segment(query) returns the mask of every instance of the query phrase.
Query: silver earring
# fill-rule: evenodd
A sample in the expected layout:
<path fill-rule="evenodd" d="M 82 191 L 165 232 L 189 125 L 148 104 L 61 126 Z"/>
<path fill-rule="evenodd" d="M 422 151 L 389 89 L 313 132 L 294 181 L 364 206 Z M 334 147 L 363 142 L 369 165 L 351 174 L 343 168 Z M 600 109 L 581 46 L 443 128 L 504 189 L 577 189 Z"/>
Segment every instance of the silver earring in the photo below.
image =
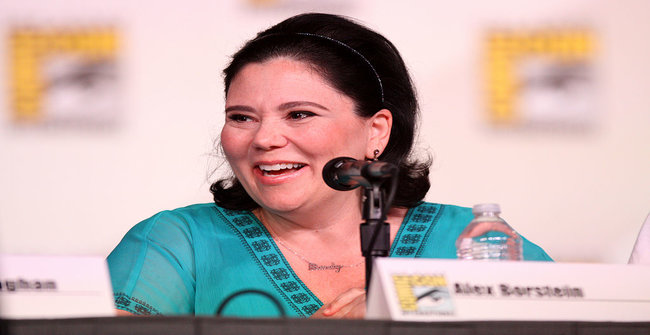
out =
<path fill-rule="evenodd" d="M 380 151 L 379 149 L 375 149 L 374 152 L 374 154 L 373 161 L 377 161 L 378 159 L 379 153 L 380 155 Z"/>

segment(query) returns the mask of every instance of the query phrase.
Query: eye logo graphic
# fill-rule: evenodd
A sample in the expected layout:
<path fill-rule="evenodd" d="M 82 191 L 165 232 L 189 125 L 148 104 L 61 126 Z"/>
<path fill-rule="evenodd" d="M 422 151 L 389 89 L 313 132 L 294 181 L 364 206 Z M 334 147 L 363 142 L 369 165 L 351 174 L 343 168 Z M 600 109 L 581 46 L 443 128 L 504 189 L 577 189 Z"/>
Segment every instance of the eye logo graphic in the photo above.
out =
<path fill-rule="evenodd" d="M 449 315 L 454 315 L 454 307 L 444 275 L 393 275 L 393 279 L 401 309 L 404 314 Z"/>
<path fill-rule="evenodd" d="M 12 116 L 15 124 L 28 125 L 26 124 L 111 126 L 117 123 L 119 114 L 121 95 L 121 84 L 119 60 L 120 50 L 119 30 L 111 26 L 88 26 L 70 27 L 40 26 L 38 27 L 18 27 L 11 30 L 8 57 L 11 66 L 10 77 L 10 95 Z"/>
<path fill-rule="evenodd" d="M 496 125 L 534 127 L 555 126 L 588 127 L 595 122 L 598 104 L 595 100 L 597 87 L 595 65 L 598 49 L 598 41 L 596 33 L 590 29 L 579 27 L 567 27 L 561 28 L 541 27 L 537 29 L 494 29 L 487 34 L 485 46 L 485 82 L 487 105 L 491 122 Z"/>

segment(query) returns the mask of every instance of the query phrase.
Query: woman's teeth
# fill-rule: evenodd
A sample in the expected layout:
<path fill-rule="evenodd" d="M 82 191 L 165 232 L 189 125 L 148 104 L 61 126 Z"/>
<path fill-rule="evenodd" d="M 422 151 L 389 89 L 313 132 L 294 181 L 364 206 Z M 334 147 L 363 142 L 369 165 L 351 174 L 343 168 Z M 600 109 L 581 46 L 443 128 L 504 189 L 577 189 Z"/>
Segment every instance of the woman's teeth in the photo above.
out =
<path fill-rule="evenodd" d="M 259 165 L 260 170 L 262 171 L 264 175 L 284 173 L 285 172 L 287 172 L 283 170 L 295 169 L 299 169 L 301 168 L 305 165 L 304 164 L 294 163 L 277 163 L 279 164 L 263 165 Z"/>

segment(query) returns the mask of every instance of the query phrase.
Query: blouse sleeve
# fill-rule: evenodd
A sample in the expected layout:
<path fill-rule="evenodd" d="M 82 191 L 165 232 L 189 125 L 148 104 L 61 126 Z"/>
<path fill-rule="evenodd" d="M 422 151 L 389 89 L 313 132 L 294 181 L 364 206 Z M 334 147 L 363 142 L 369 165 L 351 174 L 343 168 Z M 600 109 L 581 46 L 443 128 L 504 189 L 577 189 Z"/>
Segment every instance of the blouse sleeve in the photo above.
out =
<path fill-rule="evenodd" d="M 191 233 L 183 217 L 170 211 L 160 213 L 138 224 L 131 229 L 107 258 L 117 308 L 134 314 L 145 315 L 161 314 L 165 315 L 174 314 L 194 314 L 195 278 L 195 267 Z"/>

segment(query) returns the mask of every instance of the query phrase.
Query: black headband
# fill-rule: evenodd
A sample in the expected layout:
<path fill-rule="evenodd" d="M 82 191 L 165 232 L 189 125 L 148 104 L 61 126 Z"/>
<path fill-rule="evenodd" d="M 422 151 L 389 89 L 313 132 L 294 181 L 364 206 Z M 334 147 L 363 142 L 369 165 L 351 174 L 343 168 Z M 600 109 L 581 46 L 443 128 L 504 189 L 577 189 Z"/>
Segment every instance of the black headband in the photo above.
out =
<path fill-rule="evenodd" d="M 323 39 L 332 42 L 345 48 L 350 51 L 361 59 L 367 64 L 369 68 L 373 73 L 376 79 L 379 86 L 380 96 L 382 105 L 384 102 L 384 93 L 382 81 L 378 73 L 374 67 L 368 59 L 355 49 L 345 43 L 335 39 L 327 36 L 310 33 L 304 33 L 299 32 L 295 33 L 272 33 L 258 38 L 258 40 L 273 36 L 283 36 L 296 35 L 312 37 Z"/>

